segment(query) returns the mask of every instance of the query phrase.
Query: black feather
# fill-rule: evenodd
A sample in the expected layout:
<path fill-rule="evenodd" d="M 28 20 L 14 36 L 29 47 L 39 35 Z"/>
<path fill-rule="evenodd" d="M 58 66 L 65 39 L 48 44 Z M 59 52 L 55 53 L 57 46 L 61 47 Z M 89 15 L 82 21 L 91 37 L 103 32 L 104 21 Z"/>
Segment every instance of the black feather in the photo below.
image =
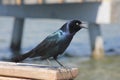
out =
<path fill-rule="evenodd" d="M 71 21 L 66 23 L 58 30 L 50 35 L 46 38 L 38 45 L 33 49 L 27 53 L 13 58 L 12 59 L 13 62 L 19 62 L 29 57 L 30 58 L 36 57 L 40 56 L 42 60 L 43 59 L 47 59 L 51 57 L 55 58 L 56 59 L 58 55 L 63 53 L 69 45 L 75 33 L 81 29 L 81 26 L 77 24 L 81 24 L 81 21 L 77 20 L 73 20 Z"/>

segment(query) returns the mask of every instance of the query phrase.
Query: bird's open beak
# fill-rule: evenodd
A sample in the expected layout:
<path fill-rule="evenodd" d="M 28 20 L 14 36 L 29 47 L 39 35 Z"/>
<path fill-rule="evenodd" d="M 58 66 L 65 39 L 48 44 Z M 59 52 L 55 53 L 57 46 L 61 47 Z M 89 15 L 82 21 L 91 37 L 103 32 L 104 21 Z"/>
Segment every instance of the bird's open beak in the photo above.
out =
<path fill-rule="evenodd" d="M 87 24 L 87 22 L 82 22 L 82 24 L 80 24 L 81 27 L 87 29 L 88 29 Z"/>

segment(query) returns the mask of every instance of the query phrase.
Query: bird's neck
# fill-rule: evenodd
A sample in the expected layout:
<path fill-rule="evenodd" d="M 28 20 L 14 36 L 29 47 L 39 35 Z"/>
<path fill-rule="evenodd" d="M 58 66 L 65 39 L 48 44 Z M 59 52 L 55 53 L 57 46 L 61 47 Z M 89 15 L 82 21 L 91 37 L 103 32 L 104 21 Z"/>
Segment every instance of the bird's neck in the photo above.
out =
<path fill-rule="evenodd" d="M 65 24 L 59 29 L 62 30 L 64 32 L 68 31 L 67 30 L 66 26 L 68 25 L 66 24 Z"/>
<path fill-rule="evenodd" d="M 65 33 L 71 36 L 73 36 L 77 33 L 76 32 L 70 33 L 69 29 L 69 25 L 68 27 L 69 23 L 68 25 L 67 23 L 63 25 L 60 29 L 61 30 Z"/>

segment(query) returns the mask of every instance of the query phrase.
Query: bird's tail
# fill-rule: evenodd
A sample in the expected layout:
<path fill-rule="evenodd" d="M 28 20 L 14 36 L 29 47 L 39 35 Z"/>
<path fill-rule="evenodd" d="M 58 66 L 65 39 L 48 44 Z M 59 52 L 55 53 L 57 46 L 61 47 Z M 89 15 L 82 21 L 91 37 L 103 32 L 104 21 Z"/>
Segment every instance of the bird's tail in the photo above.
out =
<path fill-rule="evenodd" d="M 31 55 L 31 52 L 27 52 L 29 53 L 25 53 L 25 54 L 14 57 L 11 59 L 11 62 L 18 62 L 22 61 L 27 58 Z"/>

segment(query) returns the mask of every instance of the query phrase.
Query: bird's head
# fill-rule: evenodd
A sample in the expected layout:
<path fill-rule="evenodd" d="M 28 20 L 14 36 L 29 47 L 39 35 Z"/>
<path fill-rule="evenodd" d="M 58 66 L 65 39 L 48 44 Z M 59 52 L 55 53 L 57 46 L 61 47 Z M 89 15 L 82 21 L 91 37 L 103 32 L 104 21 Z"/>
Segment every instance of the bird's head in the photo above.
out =
<path fill-rule="evenodd" d="M 84 26 L 86 25 L 83 24 L 86 24 L 79 20 L 71 20 L 71 21 L 67 23 L 68 28 L 70 33 L 75 33 L 81 29 L 84 28 L 88 28 Z"/>
<path fill-rule="evenodd" d="M 79 20 L 72 20 L 70 21 L 69 21 L 63 25 L 60 29 L 65 32 L 72 34 L 76 33 L 77 32 L 81 29 L 84 28 L 88 28 L 84 26 L 86 25 L 83 24 L 86 24 Z"/>

